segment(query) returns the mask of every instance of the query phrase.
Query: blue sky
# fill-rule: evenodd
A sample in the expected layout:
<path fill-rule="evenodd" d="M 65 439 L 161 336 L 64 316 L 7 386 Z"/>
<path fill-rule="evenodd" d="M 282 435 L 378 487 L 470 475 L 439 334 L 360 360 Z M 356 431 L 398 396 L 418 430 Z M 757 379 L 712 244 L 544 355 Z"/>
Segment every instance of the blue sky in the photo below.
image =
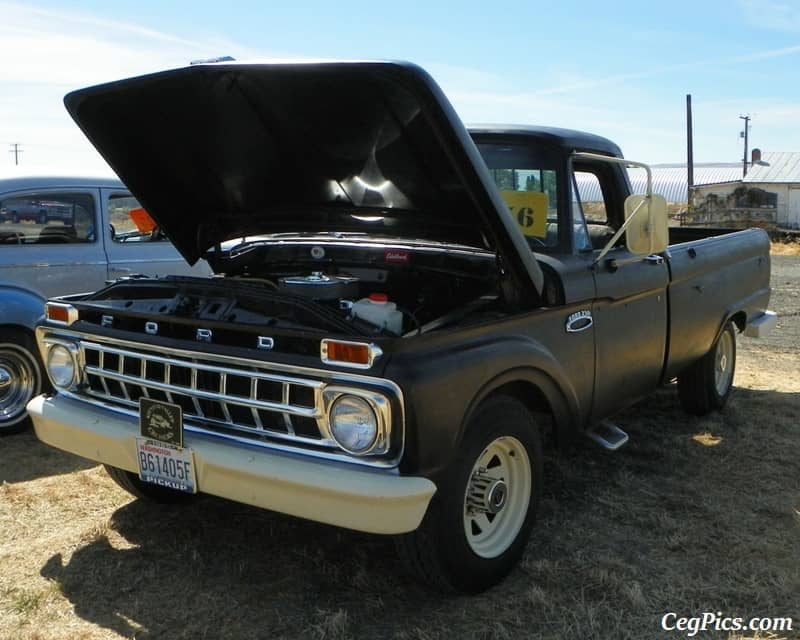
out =
<path fill-rule="evenodd" d="M 0 2 L 0 169 L 12 166 L 9 143 L 22 143 L 21 166 L 30 169 L 60 166 L 94 170 L 103 164 L 68 117 L 60 101 L 65 93 L 81 86 L 183 65 L 192 59 L 227 54 L 240 59 L 271 58 L 313 58 L 406 59 L 424 66 L 439 82 L 465 122 L 508 122 L 580 128 L 614 139 L 629 158 L 654 163 L 685 161 L 685 94 L 693 94 L 696 161 L 738 162 L 743 152 L 740 115 L 751 114 L 750 145 L 766 151 L 800 151 L 800 3 L 796 0 L 746 0 L 683 2 L 492 2 L 428 3 L 322 2 L 154 2 L 150 0 L 9 3 Z"/>

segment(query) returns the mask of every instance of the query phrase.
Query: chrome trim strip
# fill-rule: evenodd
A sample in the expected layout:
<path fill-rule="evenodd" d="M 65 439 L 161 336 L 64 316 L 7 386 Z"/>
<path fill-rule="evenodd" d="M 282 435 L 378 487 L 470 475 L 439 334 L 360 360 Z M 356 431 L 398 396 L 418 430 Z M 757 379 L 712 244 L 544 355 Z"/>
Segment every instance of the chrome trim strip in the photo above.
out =
<path fill-rule="evenodd" d="M 207 364 L 193 361 L 198 359 L 205 360 L 217 359 L 216 354 L 203 354 L 160 347 L 155 348 L 131 343 L 124 344 L 149 350 L 157 350 L 163 353 L 172 353 L 189 361 L 182 364 L 176 363 L 175 359 L 123 348 L 109 348 L 104 346 L 105 338 L 99 340 L 95 338 L 89 340 L 76 335 L 81 344 L 105 353 L 112 351 L 117 355 L 139 359 L 145 359 L 149 362 L 157 362 L 167 367 L 172 365 L 183 366 L 192 370 L 192 387 L 182 387 L 178 385 L 173 385 L 179 389 L 183 388 L 188 389 L 196 387 L 196 371 L 224 374 L 245 375 L 249 378 L 278 382 L 286 382 L 315 388 L 325 386 L 322 382 L 300 379 L 289 379 L 285 376 L 250 370 L 243 370 L 231 371 L 231 367 Z M 273 368 L 273 363 L 267 362 L 232 359 L 233 363 L 251 367 L 268 367 Z"/>

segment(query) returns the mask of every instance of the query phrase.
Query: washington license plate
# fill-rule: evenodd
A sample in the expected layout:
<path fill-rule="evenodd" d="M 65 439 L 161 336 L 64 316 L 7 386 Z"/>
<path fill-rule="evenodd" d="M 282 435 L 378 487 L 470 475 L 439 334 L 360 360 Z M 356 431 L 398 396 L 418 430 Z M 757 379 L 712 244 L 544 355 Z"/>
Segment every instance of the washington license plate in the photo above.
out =
<path fill-rule="evenodd" d="M 140 437 L 136 438 L 140 480 L 173 489 L 190 493 L 196 493 L 196 479 L 192 449 L 183 447 L 183 430 L 182 409 L 180 405 L 141 397 L 140 404 Z"/>
<path fill-rule="evenodd" d="M 189 493 L 197 493 L 195 475 L 195 470 L 192 450 L 188 448 L 181 448 L 156 440 L 140 437 L 136 439 L 140 479 L 146 482 L 172 489 Z"/>

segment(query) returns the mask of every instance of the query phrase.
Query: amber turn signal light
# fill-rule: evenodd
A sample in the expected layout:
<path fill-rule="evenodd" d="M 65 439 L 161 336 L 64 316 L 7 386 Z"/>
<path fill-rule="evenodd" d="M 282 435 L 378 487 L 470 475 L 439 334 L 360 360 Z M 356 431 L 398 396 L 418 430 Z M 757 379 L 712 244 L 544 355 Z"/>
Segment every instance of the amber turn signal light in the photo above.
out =
<path fill-rule="evenodd" d="M 321 360 L 326 363 L 357 368 L 367 368 L 371 367 L 375 359 L 383 354 L 380 348 L 372 344 L 326 339 L 321 342 Z"/>
<path fill-rule="evenodd" d="M 51 302 L 47 302 L 45 308 L 45 315 L 47 320 L 53 323 L 65 325 L 72 325 L 78 318 L 78 311 L 72 305 L 61 303 Z"/>

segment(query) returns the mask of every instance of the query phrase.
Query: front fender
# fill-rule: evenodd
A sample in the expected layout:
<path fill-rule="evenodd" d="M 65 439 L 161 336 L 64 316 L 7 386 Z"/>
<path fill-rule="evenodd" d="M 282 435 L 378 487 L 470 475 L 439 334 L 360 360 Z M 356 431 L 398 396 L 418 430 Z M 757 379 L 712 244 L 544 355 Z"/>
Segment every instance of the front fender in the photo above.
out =
<path fill-rule="evenodd" d="M 538 398 L 525 396 L 525 387 L 538 389 L 547 407 L 536 407 L 543 411 L 551 413 L 554 427 L 560 440 L 567 441 L 577 433 L 580 425 L 578 403 L 572 387 L 564 379 L 559 383 L 545 371 L 541 369 L 525 366 L 506 371 L 486 383 L 469 406 L 461 426 L 459 441 L 463 438 L 466 427 L 475 411 L 482 401 L 500 389 L 512 384 L 524 394 L 518 397 L 529 406 L 536 406 Z"/>
<path fill-rule="evenodd" d="M 528 336 L 504 335 L 466 342 L 457 340 L 431 348 L 416 349 L 393 356 L 386 371 L 386 377 L 398 383 L 403 390 L 406 406 L 406 444 L 402 470 L 432 477 L 447 465 L 458 448 L 470 416 L 480 402 L 501 386 L 514 382 L 523 382 L 536 386 L 547 400 L 559 428 L 576 429 L 580 421 L 580 403 L 573 387 L 557 359 L 543 344 Z"/>
<path fill-rule="evenodd" d="M 35 325 L 44 318 L 44 311 L 45 299 L 33 291 L 14 285 L 1 285 L 0 290 L 0 321 L 4 325 L 11 325 L 24 327 L 32 330 Z"/>

